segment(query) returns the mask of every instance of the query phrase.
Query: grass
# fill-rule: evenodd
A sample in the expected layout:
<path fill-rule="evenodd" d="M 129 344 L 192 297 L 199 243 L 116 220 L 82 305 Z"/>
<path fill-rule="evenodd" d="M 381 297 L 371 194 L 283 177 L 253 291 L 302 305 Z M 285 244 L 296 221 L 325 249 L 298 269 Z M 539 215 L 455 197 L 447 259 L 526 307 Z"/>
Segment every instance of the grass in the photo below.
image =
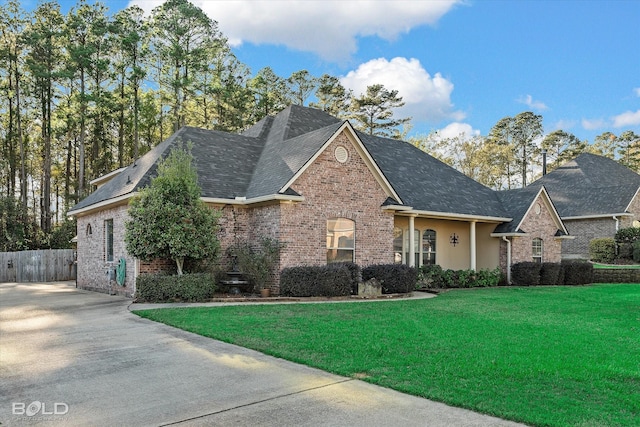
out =
<path fill-rule="evenodd" d="M 594 268 L 597 269 L 640 269 L 640 264 L 621 265 L 609 264 L 604 264 L 594 263 Z"/>
<path fill-rule="evenodd" d="M 500 288 L 449 291 L 433 299 L 361 303 L 341 303 L 165 309 L 137 311 L 138 315 L 203 335 L 346 376 L 499 417 L 538 426 L 640 426 L 640 284 L 575 287 Z"/>

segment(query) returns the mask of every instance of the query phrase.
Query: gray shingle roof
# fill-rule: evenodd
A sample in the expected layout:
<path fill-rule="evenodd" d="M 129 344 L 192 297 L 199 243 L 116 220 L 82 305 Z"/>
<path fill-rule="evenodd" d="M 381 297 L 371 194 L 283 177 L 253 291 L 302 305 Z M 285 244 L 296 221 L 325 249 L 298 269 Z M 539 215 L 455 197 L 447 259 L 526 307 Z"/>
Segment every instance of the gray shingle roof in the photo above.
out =
<path fill-rule="evenodd" d="M 276 194 L 313 156 L 335 133 L 344 122 L 319 110 L 291 105 L 274 117 L 267 117 L 240 134 L 235 134 L 184 127 L 122 172 L 75 206 L 74 211 L 136 191 L 148 185 L 155 174 L 158 159 L 166 157 L 172 148 L 181 141 L 190 142 L 203 197 L 230 199 L 237 197 L 251 198 Z M 508 217 L 495 192 L 467 177 L 463 174 L 405 142 L 372 136 L 358 132 L 359 137 L 384 175 L 405 204 L 417 210 L 477 216 Z"/>
<path fill-rule="evenodd" d="M 241 134 L 234 134 L 185 126 L 73 207 L 71 212 L 134 192 L 149 185 L 156 172 L 158 160 L 167 156 L 173 147 L 181 143 L 191 143 L 194 160 L 203 197 L 230 199 L 237 197 L 257 197 L 277 193 L 334 133 L 343 122 L 321 111 L 297 106 L 290 106 L 275 117 L 266 117 Z"/>
<path fill-rule="evenodd" d="M 518 229 L 518 226 L 524 217 L 540 190 L 541 189 L 530 186 L 529 187 L 518 189 L 502 191 L 497 192 L 498 197 L 504 207 L 508 210 L 509 216 L 513 220 L 498 225 L 494 231 L 496 233 L 508 233 L 525 232 L 527 231 Z"/>
<path fill-rule="evenodd" d="M 409 143 L 393 139 L 381 138 L 358 132 L 359 137 L 405 205 L 411 206 L 416 210 L 502 218 L 509 217 L 502 206 L 494 191 L 484 186 L 451 167 L 420 150 Z"/>
<path fill-rule="evenodd" d="M 611 159 L 588 153 L 583 153 L 531 184 L 530 187 L 538 188 L 544 184 L 561 217 L 573 217 L 615 214 L 624 213 L 640 185 L 640 175 L 630 169 Z"/>

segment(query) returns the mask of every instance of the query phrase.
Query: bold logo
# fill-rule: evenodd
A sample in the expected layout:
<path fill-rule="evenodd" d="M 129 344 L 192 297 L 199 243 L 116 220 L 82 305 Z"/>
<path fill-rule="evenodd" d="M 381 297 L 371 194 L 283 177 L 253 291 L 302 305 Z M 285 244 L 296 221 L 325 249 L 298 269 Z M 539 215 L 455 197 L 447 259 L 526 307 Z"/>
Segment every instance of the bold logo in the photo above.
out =
<path fill-rule="evenodd" d="M 69 411 L 69 407 L 66 403 L 56 402 L 52 404 L 48 404 L 38 401 L 34 401 L 27 405 L 22 402 L 12 402 L 12 411 L 13 415 L 25 415 L 28 417 L 33 417 L 39 413 L 42 415 L 66 415 Z"/>

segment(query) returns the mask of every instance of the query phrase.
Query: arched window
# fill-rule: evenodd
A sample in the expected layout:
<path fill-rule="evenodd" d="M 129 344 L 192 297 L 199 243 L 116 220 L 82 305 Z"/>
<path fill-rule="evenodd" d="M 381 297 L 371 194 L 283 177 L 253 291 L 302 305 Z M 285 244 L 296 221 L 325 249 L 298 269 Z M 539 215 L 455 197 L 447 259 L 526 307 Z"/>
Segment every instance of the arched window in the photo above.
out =
<path fill-rule="evenodd" d="M 92 234 L 92 227 L 90 223 L 88 223 L 86 229 L 86 236 L 90 237 Z"/>
<path fill-rule="evenodd" d="M 436 232 L 431 229 L 426 229 L 422 234 L 422 265 L 434 265 L 436 262 Z"/>
<path fill-rule="evenodd" d="M 342 262 L 354 262 L 355 258 L 355 221 L 345 218 L 332 218 L 327 221 L 327 263 Z"/>
<path fill-rule="evenodd" d="M 532 242 L 532 250 L 533 258 L 534 262 L 541 263 L 542 263 L 543 253 L 543 240 L 540 238 L 534 238 Z"/>

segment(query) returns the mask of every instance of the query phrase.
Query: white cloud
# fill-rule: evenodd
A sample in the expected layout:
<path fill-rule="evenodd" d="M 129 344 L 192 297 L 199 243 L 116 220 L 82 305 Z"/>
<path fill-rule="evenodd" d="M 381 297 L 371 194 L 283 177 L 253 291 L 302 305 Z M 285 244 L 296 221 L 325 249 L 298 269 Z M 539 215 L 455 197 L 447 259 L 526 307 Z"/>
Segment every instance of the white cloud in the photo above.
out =
<path fill-rule="evenodd" d="M 443 139 L 454 138 L 464 135 L 464 139 L 469 139 L 475 136 L 478 136 L 482 133 L 478 130 L 473 128 L 470 124 L 457 122 L 454 122 L 437 131 L 439 137 Z"/>
<path fill-rule="evenodd" d="M 405 105 L 396 112 L 396 117 L 412 117 L 414 122 L 424 121 L 434 123 L 444 120 L 454 120 L 459 121 L 465 118 L 465 114 L 460 111 L 454 111 L 450 97 L 455 85 L 438 73 L 432 77 L 422 66 L 419 60 L 396 57 L 390 61 L 384 58 L 375 59 L 362 64 L 355 70 L 351 71 L 339 80 L 345 88 L 353 90 L 355 97 L 365 93 L 367 86 L 375 84 L 383 84 L 387 90 L 398 90 L 398 95 L 402 97 Z"/>
<path fill-rule="evenodd" d="M 517 100 L 520 103 L 524 104 L 528 106 L 534 110 L 541 111 L 547 110 L 548 109 L 547 105 L 540 101 L 534 100 L 533 99 L 531 95 L 527 95 L 524 97 L 522 97 Z"/>
<path fill-rule="evenodd" d="M 576 122 L 572 120 L 558 120 L 553 126 L 552 130 L 563 130 L 568 132 L 570 128 L 571 130 L 575 125 L 576 127 Z"/>
<path fill-rule="evenodd" d="M 584 129 L 589 130 L 595 130 L 603 128 L 607 126 L 607 124 L 605 120 L 601 119 L 582 119 L 581 123 Z"/>
<path fill-rule="evenodd" d="M 191 0 L 193 4 L 200 8 L 211 18 L 217 21 L 220 29 L 232 45 L 236 46 L 246 41 L 257 44 L 272 44 L 283 45 L 296 50 L 312 52 L 327 60 L 344 60 L 357 50 L 357 37 L 376 36 L 386 40 L 392 40 L 413 28 L 424 25 L 433 25 L 457 3 L 462 0 L 420 1 L 397 0 L 317 1 L 263 0 Z M 137 4 L 147 12 L 163 2 L 158 0 L 131 0 L 130 4 Z"/>
<path fill-rule="evenodd" d="M 634 88 L 633 91 L 636 96 L 640 97 L 640 87 L 636 88 Z"/>
<path fill-rule="evenodd" d="M 624 127 L 636 126 L 640 125 L 640 110 L 634 112 L 630 111 L 627 111 L 623 113 L 613 117 L 613 127 L 617 128 Z"/>

